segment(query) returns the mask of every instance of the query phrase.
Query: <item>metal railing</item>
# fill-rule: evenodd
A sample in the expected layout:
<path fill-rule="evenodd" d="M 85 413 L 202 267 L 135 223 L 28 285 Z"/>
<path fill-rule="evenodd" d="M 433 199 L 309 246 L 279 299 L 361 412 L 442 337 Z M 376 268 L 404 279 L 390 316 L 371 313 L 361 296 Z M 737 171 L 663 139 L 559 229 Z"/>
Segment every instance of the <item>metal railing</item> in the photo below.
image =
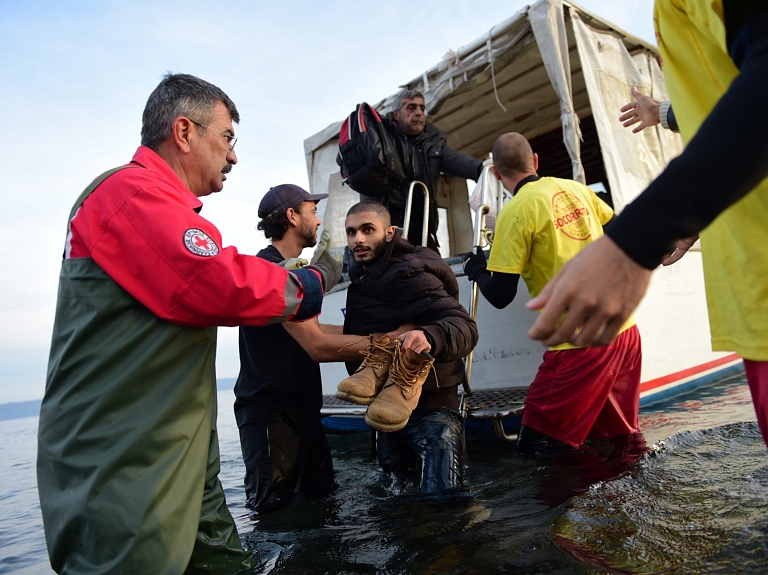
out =
<path fill-rule="evenodd" d="M 489 212 L 492 201 L 498 213 L 502 207 L 503 199 L 497 194 L 493 194 L 491 190 L 491 183 L 495 177 L 491 163 L 487 163 L 484 167 L 480 177 L 482 182 L 481 195 L 481 204 L 476 208 L 473 233 L 473 250 L 482 249 L 491 238 L 492 234 L 491 230 L 487 228 L 485 217 Z M 472 350 L 465 360 L 465 374 L 464 391 L 468 398 L 472 395 L 471 384 L 472 366 L 474 353 Z M 473 320 L 477 320 L 477 310 L 479 294 L 479 289 L 476 282 L 471 282 L 469 306 L 469 313 Z"/>
<path fill-rule="evenodd" d="M 424 210 L 422 232 L 422 240 L 420 245 L 427 246 L 430 205 L 429 191 L 425 183 L 415 180 L 410 185 L 406 201 L 403 230 L 403 237 L 408 239 L 409 235 L 410 223 L 413 195 L 414 190 L 417 185 L 421 186 L 423 190 L 424 202 Z"/>

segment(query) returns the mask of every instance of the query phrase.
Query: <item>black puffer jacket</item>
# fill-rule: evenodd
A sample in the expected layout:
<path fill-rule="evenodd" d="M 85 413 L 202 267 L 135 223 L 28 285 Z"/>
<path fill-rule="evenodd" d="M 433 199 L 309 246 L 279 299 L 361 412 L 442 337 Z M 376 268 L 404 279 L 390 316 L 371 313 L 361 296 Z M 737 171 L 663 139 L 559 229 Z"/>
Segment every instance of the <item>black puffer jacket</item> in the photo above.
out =
<path fill-rule="evenodd" d="M 427 121 L 424 131 L 416 136 L 408 136 L 400 129 L 391 112 L 382 119 L 387 129 L 396 137 L 398 149 L 407 177 L 400 189 L 392 190 L 387 196 L 373 197 L 361 192 L 365 199 L 370 199 L 386 205 L 391 213 L 393 225 L 403 226 L 406 200 L 410 183 L 415 180 L 423 181 L 428 187 L 430 194 L 430 219 L 429 232 L 435 241 L 438 224 L 438 216 L 436 196 L 436 188 L 440 172 L 476 181 L 482 168 L 482 161 L 454 150 L 446 146 L 447 135 Z M 421 199 L 421 189 L 414 191 L 414 202 L 410 228 L 421 237 L 423 206 Z"/>
<path fill-rule="evenodd" d="M 465 381 L 463 359 L 478 342 L 477 326 L 458 300 L 458 283 L 450 267 L 432 249 L 416 247 L 403 239 L 399 230 L 382 257 L 366 271 L 354 262 L 350 270 L 352 282 L 348 287 L 344 333 L 366 335 L 371 333 L 392 331 L 407 322 L 415 323 L 426 335 L 432 347 L 431 353 L 435 358 L 436 381 L 432 372 L 425 383 L 417 412 L 432 411 L 439 409 L 456 409 L 458 405 L 456 386 Z M 347 362 L 347 370 L 351 375 L 361 362 Z"/>

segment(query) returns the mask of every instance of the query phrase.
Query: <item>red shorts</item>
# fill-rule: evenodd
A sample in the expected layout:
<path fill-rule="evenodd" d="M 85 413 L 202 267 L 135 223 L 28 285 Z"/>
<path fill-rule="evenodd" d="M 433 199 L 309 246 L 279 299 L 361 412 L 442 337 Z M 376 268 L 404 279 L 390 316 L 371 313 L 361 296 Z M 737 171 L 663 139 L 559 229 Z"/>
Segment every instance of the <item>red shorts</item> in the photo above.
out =
<path fill-rule="evenodd" d="M 754 361 L 744 359 L 745 370 L 752 397 L 760 431 L 765 442 L 768 446 L 768 362 L 764 361 Z"/>
<path fill-rule="evenodd" d="M 639 428 L 638 418 L 641 364 L 642 355 L 639 330 L 634 326 L 621 333 L 613 343 L 606 347 L 592 347 L 545 352 L 544 359 L 528 392 L 522 421 L 524 425 L 575 447 L 581 445 L 589 435 L 593 437 L 608 438 L 635 433 Z"/>

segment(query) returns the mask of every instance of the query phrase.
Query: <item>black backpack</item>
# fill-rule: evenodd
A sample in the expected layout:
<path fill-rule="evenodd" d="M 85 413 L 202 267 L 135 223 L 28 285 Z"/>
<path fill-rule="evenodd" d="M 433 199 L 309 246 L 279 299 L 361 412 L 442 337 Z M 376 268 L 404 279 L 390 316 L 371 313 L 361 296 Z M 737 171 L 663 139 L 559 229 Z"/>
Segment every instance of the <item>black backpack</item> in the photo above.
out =
<path fill-rule="evenodd" d="M 340 167 L 342 179 L 353 189 L 359 193 L 369 196 L 382 196 L 398 188 L 406 178 L 400 156 L 397 151 L 397 143 L 395 137 L 385 126 L 376 110 L 365 102 L 357 106 L 355 111 L 343 122 L 339 136 L 339 151 L 336 160 Z"/>

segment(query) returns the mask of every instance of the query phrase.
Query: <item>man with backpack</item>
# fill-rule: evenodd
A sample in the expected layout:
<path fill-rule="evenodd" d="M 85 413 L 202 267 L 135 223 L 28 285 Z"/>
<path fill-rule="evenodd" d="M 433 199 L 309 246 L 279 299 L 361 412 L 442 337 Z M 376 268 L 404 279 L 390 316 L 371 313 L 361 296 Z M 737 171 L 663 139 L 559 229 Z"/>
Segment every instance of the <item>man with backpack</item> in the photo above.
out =
<path fill-rule="evenodd" d="M 476 181 L 482 169 L 482 161 L 449 148 L 446 144 L 447 137 L 445 133 L 426 121 L 426 107 L 423 95 L 416 90 L 404 89 L 396 96 L 392 111 L 379 120 L 385 133 L 381 135 L 385 146 L 390 145 L 393 149 L 389 151 L 388 168 L 392 173 L 389 179 L 390 185 L 374 186 L 367 181 L 356 182 L 354 177 L 348 178 L 351 187 L 361 194 L 361 201 L 375 201 L 386 206 L 391 213 L 393 226 L 404 226 L 406 201 L 410 184 L 415 180 L 421 181 L 427 186 L 429 194 L 428 246 L 437 252 L 438 207 L 436 197 L 437 182 L 440 172 Z M 423 226 L 424 206 L 420 189 L 415 189 L 408 239 L 416 246 L 422 243 L 421 235 Z M 342 166 L 342 174 L 349 170 L 343 148 L 344 132 L 343 127 L 340 142 L 341 153 L 338 161 Z"/>

